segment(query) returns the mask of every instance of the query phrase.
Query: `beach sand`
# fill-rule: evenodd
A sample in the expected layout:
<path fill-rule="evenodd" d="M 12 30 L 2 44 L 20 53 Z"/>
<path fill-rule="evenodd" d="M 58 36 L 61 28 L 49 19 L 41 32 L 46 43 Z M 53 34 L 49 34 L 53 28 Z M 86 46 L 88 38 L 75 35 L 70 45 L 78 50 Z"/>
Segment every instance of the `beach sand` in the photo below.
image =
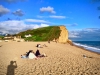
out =
<path fill-rule="evenodd" d="M 7 75 L 7 73 L 10 73 L 10 75 L 100 75 L 100 54 L 98 54 L 84 50 L 84 49 L 73 46 L 67 44 L 63 44 L 52 42 L 50 44 L 46 42 L 0 42 L 0 75 Z M 29 51 L 29 50 L 33 50 L 35 52 L 37 49 L 36 45 L 38 44 L 42 44 L 41 45 L 45 44 L 49 47 L 38 48 L 40 51 L 40 53 L 44 53 L 48 56 L 46 57 L 38 58 L 37 60 L 35 59 L 22 59 L 21 56 L 23 54 Z M 14 62 L 11 66 L 10 62 L 12 61 L 16 61 L 17 66 L 15 68 L 15 64 Z M 85 55 L 86 57 L 82 56 Z"/>

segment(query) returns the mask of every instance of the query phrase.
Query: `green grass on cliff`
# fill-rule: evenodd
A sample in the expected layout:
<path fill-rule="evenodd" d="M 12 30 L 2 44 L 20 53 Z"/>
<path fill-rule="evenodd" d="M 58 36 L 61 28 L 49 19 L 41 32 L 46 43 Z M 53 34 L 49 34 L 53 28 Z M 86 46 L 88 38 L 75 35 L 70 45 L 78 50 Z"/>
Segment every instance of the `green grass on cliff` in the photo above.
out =
<path fill-rule="evenodd" d="M 4 37 L 5 36 L 1 36 L 0 34 L 0 37 L 1 41 Z"/>
<path fill-rule="evenodd" d="M 46 41 L 56 39 L 60 36 L 60 30 L 61 32 L 60 27 L 56 26 L 50 26 L 48 27 L 44 27 L 36 29 L 24 31 L 25 32 L 21 32 L 18 34 L 16 35 L 19 35 L 26 40 L 31 41 Z M 31 37 L 25 38 L 25 35 L 27 35 L 30 34 L 33 36 Z"/>

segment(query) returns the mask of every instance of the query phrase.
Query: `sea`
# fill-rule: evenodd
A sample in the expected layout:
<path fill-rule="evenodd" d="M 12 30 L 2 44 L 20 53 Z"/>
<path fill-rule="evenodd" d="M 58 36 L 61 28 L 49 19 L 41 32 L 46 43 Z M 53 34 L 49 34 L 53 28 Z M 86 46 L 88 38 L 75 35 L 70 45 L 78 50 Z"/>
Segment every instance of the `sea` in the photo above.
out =
<path fill-rule="evenodd" d="M 100 41 L 73 41 L 74 45 L 81 47 L 82 47 L 87 50 L 98 53 L 100 54 Z"/>

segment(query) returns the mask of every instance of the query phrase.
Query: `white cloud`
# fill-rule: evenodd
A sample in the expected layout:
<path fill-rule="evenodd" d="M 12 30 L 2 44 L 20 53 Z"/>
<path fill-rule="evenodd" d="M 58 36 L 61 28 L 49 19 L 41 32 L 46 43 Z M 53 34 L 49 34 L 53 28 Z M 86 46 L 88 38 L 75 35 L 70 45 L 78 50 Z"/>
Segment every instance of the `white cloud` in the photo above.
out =
<path fill-rule="evenodd" d="M 49 7 L 44 7 L 40 8 L 40 11 L 43 12 L 47 12 L 55 14 L 57 12 L 55 12 L 53 7 L 47 6 Z"/>
<path fill-rule="evenodd" d="M 53 15 L 48 17 L 52 18 L 61 19 L 65 19 L 67 17 L 63 16 L 57 16 Z"/>
<path fill-rule="evenodd" d="M 98 28 L 88 28 L 84 29 L 77 30 L 71 31 L 69 31 L 69 38 L 73 40 L 80 41 L 100 41 L 100 29 Z"/>
<path fill-rule="evenodd" d="M 69 38 L 78 38 L 79 36 L 71 34 L 70 33 Z"/>
<path fill-rule="evenodd" d="M 62 19 L 69 18 L 65 16 L 56 16 L 56 15 L 44 16 L 37 15 L 37 18 L 51 18 Z"/>
<path fill-rule="evenodd" d="M 48 21 L 36 19 L 25 19 L 26 22 L 30 22 L 41 23 L 50 23 Z"/>
<path fill-rule="evenodd" d="M 6 33 L 13 34 L 26 30 L 31 29 L 37 29 L 35 28 L 50 26 L 47 24 L 42 23 L 40 24 L 26 24 L 25 21 L 21 20 L 22 21 L 15 20 L 12 20 L 8 21 L 4 21 L 0 22 L 0 35 L 1 33 L 4 34 Z"/>
<path fill-rule="evenodd" d="M 46 27 L 50 25 L 46 24 L 43 24 L 42 22 L 41 27 Z"/>
<path fill-rule="evenodd" d="M 82 31 L 87 32 L 94 32 L 98 30 L 97 28 L 85 28 L 87 29 L 82 29 Z"/>
<path fill-rule="evenodd" d="M 78 32 L 76 31 L 70 31 L 69 34 L 69 38 L 79 38 L 80 37 Z"/>
<path fill-rule="evenodd" d="M 20 9 L 17 10 L 12 13 L 12 14 L 16 16 L 23 16 L 24 14 L 22 10 Z"/>
<path fill-rule="evenodd" d="M 1 5 L 0 6 L 0 16 L 4 15 L 10 12 L 10 10 L 6 8 Z"/>

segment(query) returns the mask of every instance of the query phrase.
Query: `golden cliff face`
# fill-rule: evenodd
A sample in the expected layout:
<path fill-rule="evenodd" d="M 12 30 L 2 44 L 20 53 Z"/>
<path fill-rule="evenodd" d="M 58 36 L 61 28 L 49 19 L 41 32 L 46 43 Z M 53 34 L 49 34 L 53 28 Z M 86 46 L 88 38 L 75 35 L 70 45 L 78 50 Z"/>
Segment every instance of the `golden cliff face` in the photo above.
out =
<path fill-rule="evenodd" d="M 68 39 L 68 31 L 65 26 L 60 26 L 60 28 L 61 32 L 59 37 L 58 40 L 59 43 L 66 43 Z"/>

